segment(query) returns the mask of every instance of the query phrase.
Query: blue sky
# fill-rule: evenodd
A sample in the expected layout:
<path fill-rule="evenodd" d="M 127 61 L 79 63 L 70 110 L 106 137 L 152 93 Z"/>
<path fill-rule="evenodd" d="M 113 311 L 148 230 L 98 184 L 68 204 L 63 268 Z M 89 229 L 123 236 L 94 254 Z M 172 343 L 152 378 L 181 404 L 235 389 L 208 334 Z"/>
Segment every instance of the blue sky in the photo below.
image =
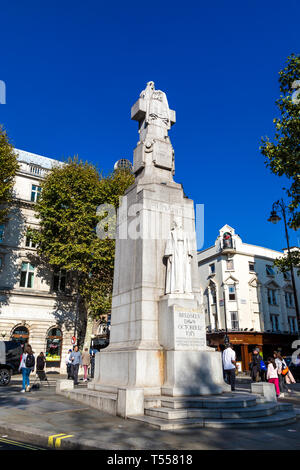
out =
<path fill-rule="evenodd" d="M 299 53 L 300 33 L 299 22 L 300 6 L 298 1 L 222 1 L 208 2 L 196 1 L 106 2 L 93 0 L 79 1 L 19 1 L 1 2 L 0 21 L 1 58 L 0 79 L 6 83 L 6 105 L 0 105 L 0 123 L 4 124 L 15 147 L 61 160 L 74 154 L 97 165 L 104 173 L 108 173 L 117 159 L 126 157 L 132 160 L 134 148 L 138 139 L 137 123 L 130 120 L 130 109 L 149 80 L 154 80 L 157 89 L 166 91 L 170 107 L 176 110 L 178 120 L 169 133 L 175 151 L 176 181 L 182 183 L 186 194 L 198 204 L 205 204 L 204 248 L 213 244 L 220 228 L 227 223 L 236 229 L 243 241 L 279 250 L 286 245 L 283 224 L 273 225 L 267 222 L 273 202 L 284 195 L 285 180 L 270 173 L 259 150 L 261 136 L 273 136 L 273 119 L 277 114 L 275 100 L 279 96 L 278 73 L 291 53 Z M 300 244 L 300 234 L 290 230 L 291 245 Z"/>

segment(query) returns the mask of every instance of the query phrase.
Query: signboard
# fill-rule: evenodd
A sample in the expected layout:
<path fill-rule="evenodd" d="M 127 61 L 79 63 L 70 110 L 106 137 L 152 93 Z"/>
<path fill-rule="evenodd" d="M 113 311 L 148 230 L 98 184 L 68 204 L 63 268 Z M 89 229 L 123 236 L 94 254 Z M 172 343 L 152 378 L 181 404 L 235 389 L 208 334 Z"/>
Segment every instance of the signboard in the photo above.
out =
<path fill-rule="evenodd" d="M 205 315 L 199 312 L 189 311 L 191 312 L 174 311 L 174 331 L 175 349 L 184 350 L 195 350 L 204 349 L 206 346 L 206 338 L 205 319 Z"/>
<path fill-rule="evenodd" d="M 220 306 L 224 306 L 224 299 L 220 299 L 219 304 Z"/>

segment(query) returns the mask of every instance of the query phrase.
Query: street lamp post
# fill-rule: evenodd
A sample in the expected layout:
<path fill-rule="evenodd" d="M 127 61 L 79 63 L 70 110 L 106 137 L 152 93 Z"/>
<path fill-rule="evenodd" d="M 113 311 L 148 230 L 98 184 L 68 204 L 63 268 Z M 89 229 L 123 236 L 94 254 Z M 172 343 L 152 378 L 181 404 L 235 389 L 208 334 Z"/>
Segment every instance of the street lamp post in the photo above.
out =
<path fill-rule="evenodd" d="M 280 218 L 277 213 L 279 210 L 282 214 L 285 228 L 285 232 L 287 244 L 288 256 L 289 263 L 291 276 L 293 290 L 297 321 L 298 329 L 298 336 L 300 336 L 300 321 L 299 308 L 295 281 L 294 272 L 293 266 L 290 254 L 290 248 L 288 231 L 287 227 L 286 212 L 286 206 L 282 198 L 274 203 L 273 204 L 271 214 L 268 220 L 274 224 L 275 224 L 281 220 L 281 216 Z"/>

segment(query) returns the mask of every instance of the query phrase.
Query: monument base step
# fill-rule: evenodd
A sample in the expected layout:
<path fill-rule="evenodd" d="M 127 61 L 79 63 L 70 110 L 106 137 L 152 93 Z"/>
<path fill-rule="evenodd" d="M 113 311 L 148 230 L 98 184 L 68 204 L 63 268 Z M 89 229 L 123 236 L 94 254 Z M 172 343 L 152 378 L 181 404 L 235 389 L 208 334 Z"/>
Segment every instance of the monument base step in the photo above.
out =
<path fill-rule="evenodd" d="M 244 419 L 214 419 L 192 418 L 169 420 L 171 421 L 151 416 L 129 416 L 128 419 L 142 422 L 154 428 L 162 430 L 171 430 L 197 427 L 198 428 L 253 428 L 261 426 L 267 427 L 280 426 L 293 423 L 297 420 L 296 415 L 294 411 L 285 412 L 287 411 L 281 411 L 276 414 L 266 417 L 260 417 Z"/>
<path fill-rule="evenodd" d="M 113 415 L 117 415 L 117 394 L 97 391 L 86 389 L 84 390 L 74 389 L 72 390 L 64 390 L 60 392 L 60 393 L 68 398 L 78 401 L 85 404 L 85 405 L 108 413 Z"/>
<path fill-rule="evenodd" d="M 164 396 L 154 397 L 146 397 L 144 401 L 145 405 L 144 416 L 128 416 L 128 419 L 134 419 L 161 430 L 166 430 L 179 429 L 191 427 L 218 428 L 244 428 L 264 426 L 274 426 L 288 424 L 293 422 L 300 416 L 291 403 L 268 402 L 260 396 L 253 395 L 246 392 L 235 392 L 231 393 L 227 393 L 222 396 L 192 397 L 168 397 Z"/>

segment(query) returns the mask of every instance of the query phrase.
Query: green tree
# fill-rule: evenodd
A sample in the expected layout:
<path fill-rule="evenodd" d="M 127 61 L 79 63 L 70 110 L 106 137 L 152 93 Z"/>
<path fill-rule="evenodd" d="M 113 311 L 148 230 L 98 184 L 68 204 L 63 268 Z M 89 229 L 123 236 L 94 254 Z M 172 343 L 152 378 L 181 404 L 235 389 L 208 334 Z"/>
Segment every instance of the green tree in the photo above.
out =
<path fill-rule="evenodd" d="M 275 127 L 275 134 L 273 143 L 268 137 L 262 139 L 261 151 L 265 158 L 265 162 L 272 172 L 279 176 L 285 175 L 290 181 L 290 187 L 285 189 L 290 200 L 289 205 L 290 216 L 289 221 L 289 226 L 296 230 L 300 227 L 300 214 L 299 210 L 300 196 L 300 56 L 293 54 L 287 58 L 286 66 L 279 73 L 279 87 L 281 94 L 279 98 L 276 102 L 280 115 L 273 120 Z"/>
<path fill-rule="evenodd" d="M 110 222 L 105 211 L 101 214 L 97 214 L 97 208 L 102 204 L 118 205 L 119 198 L 133 181 L 133 176 L 127 172 L 115 172 L 106 178 L 102 177 L 94 166 L 86 162 L 80 161 L 75 157 L 63 165 L 54 167 L 42 183 L 42 194 L 36 205 L 36 209 L 40 222 L 40 229 L 29 233 L 37 244 L 37 252 L 43 261 L 54 268 L 63 269 L 71 273 L 75 290 L 77 295 L 76 317 L 78 321 L 79 306 L 85 304 L 84 316 L 87 312 L 95 318 L 99 318 L 102 313 L 109 313 L 111 306 L 111 300 L 115 241 L 109 238 Z M 105 237 L 101 240 L 97 235 L 96 228 L 101 219 L 105 219 Z"/>
<path fill-rule="evenodd" d="M 265 158 L 265 162 L 272 172 L 279 176 L 285 175 L 290 182 L 289 188 L 284 188 L 289 199 L 288 208 L 289 213 L 288 218 L 288 226 L 296 231 L 300 226 L 300 214 L 299 210 L 300 196 L 300 56 L 293 54 L 287 58 L 286 65 L 283 69 L 279 71 L 279 87 L 281 95 L 276 102 L 279 112 L 279 117 L 274 118 L 275 132 L 273 143 L 268 137 L 262 139 L 261 152 Z M 275 265 L 282 271 L 288 271 L 292 266 L 300 268 L 300 255 L 299 251 L 292 251 L 290 257 L 286 255 L 275 261 Z"/>
<path fill-rule="evenodd" d="M 0 206 L 0 223 L 3 223 L 9 212 L 10 208 L 10 204 L 12 199 L 12 195 L 14 180 L 18 167 L 19 167 L 13 145 L 10 142 L 6 132 L 0 124 Z"/>

